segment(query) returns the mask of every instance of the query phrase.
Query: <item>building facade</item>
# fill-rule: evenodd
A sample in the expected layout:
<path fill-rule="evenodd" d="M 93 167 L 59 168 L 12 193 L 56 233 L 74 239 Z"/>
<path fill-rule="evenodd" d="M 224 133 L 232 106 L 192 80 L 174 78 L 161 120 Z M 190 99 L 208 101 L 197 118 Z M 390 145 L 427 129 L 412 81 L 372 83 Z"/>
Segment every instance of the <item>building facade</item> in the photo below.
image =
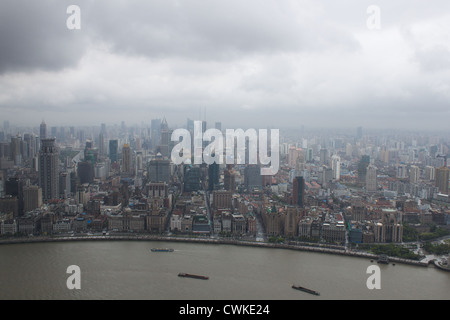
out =
<path fill-rule="evenodd" d="M 59 151 L 56 145 L 55 138 L 49 138 L 47 139 L 41 139 L 41 148 L 39 154 L 39 184 L 42 189 L 42 196 L 44 201 L 55 199 L 59 198 Z"/>

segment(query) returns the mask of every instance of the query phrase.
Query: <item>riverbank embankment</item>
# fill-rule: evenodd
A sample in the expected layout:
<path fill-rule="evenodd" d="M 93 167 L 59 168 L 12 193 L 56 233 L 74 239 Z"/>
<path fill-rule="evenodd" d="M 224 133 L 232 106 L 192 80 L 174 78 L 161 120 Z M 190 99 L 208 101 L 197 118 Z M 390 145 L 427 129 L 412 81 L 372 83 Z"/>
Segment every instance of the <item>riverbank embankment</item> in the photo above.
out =
<path fill-rule="evenodd" d="M 378 255 L 362 251 L 348 250 L 336 248 L 329 248 L 321 246 L 273 243 L 254 241 L 248 241 L 228 239 L 201 238 L 197 237 L 179 237 L 148 235 L 89 235 L 87 236 L 45 236 L 4 239 L 0 240 L 0 244 L 19 244 L 43 242 L 85 241 L 156 241 L 177 242 L 198 243 L 222 245 L 232 245 L 254 247 L 285 249 L 301 251 L 314 252 L 347 256 L 365 258 L 373 260 L 378 259 Z M 399 263 L 427 267 L 429 263 L 414 260 L 404 259 L 396 257 L 389 257 L 389 261 L 393 263 Z"/>

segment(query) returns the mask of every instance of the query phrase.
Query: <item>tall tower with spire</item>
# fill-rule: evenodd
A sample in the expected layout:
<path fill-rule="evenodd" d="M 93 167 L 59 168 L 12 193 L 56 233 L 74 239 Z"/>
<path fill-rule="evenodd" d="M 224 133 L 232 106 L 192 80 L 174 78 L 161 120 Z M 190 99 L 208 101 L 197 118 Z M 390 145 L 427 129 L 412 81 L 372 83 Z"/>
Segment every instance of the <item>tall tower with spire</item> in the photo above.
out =
<path fill-rule="evenodd" d="M 40 140 L 48 138 L 47 137 L 47 128 L 46 124 L 43 119 L 43 121 L 40 125 Z"/>
<path fill-rule="evenodd" d="M 170 157 L 170 154 L 173 147 L 172 145 L 171 138 L 172 130 L 170 130 L 167 121 L 165 117 L 164 117 L 161 123 L 161 142 L 159 146 L 159 150 L 162 156 L 166 157 L 166 158 Z"/>
<path fill-rule="evenodd" d="M 41 139 L 41 148 L 39 152 L 39 184 L 42 189 L 42 196 L 44 201 L 53 199 L 57 199 L 59 196 L 59 152 L 55 142 L 56 138 L 48 138 L 44 139 Z"/>

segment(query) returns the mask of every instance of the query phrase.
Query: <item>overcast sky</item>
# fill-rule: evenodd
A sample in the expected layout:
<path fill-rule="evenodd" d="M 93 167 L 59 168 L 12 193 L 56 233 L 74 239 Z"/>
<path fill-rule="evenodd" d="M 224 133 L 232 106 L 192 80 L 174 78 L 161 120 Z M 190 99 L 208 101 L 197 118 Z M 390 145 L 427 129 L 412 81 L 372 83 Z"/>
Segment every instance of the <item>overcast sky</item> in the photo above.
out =
<path fill-rule="evenodd" d="M 185 125 L 187 119 L 205 119 L 210 123 L 221 121 L 225 127 L 270 127 L 301 126 L 395 127 L 424 129 L 449 128 L 450 110 L 450 1 L 397 0 L 391 1 L 337 0 L 168 0 L 0 0 L 0 117 L 14 124 L 37 125 L 44 119 L 49 126 L 68 125 L 95 125 L 125 122 L 129 124 L 150 123 L 151 119 L 166 117 L 170 126 Z M 77 4 L 81 10 L 81 30 L 67 29 L 67 6 Z M 366 10 L 371 4 L 380 7 L 380 29 L 370 29 L 366 22 L 374 15 Z"/>

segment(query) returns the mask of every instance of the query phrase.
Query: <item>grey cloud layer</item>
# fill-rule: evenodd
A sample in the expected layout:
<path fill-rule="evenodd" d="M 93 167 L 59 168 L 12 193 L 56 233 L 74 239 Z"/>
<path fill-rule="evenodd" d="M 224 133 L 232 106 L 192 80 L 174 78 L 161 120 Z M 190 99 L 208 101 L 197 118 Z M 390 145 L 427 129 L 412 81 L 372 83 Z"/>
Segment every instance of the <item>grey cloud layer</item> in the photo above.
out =
<path fill-rule="evenodd" d="M 87 40 L 83 34 L 68 33 L 65 25 L 67 5 L 62 1 L 39 0 L 35 1 L 23 0 L 3 0 L 0 6 L 0 38 L 1 42 L 0 59 L 0 73 L 15 71 L 32 71 L 38 69 L 55 70 L 76 64 L 84 52 Z"/>
<path fill-rule="evenodd" d="M 152 118 L 165 113 L 168 118 L 172 116 L 182 123 L 186 117 L 195 117 L 199 108 L 207 107 L 211 120 L 236 122 L 241 114 L 245 120 L 294 125 L 313 121 L 328 123 L 345 122 L 351 125 L 372 119 L 383 119 L 383 115 L 402 116 L 419 123 L 426 118 L 422 115 L 416 118 L 410 115 L 428 112 L 441 115 L 438 120 L 449 114 L 450 54 L 448 1 L 435 1 L 433 7 L 422 1 L 378 1 L 382 16 L 382 30 L 370 32 L 366 26 L 368 1 L 249 0 L 245 1 L 201 0 L 75 0 L 3 0 L 0 13 L 0 111 L 2 118 L 14 117 L 26 109 L 31 117 L 68 116 L 72 120 L 99 122 Z M 72 31 L 66 28 L 66 9 L 72 3 L 81 7 L 82 30 Z M 90 119 L 82 114 L 89 111 Z M 286 113 L 294 116 L 286 120 Z"/>

